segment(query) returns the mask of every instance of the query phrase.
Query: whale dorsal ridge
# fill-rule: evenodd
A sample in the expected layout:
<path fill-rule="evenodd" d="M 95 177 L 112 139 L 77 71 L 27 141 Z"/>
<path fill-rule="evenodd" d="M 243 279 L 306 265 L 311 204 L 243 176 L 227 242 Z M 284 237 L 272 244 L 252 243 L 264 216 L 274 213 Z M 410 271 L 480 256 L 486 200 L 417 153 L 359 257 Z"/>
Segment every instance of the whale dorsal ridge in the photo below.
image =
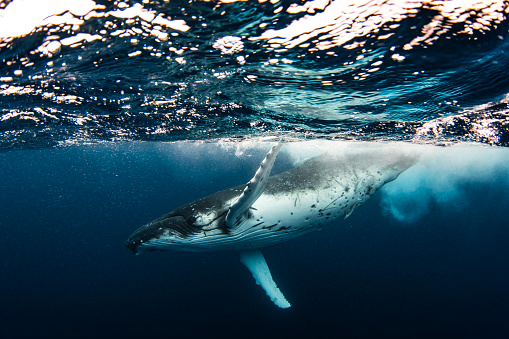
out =
<path fill-rule="evenodd" d="M 238 198 L 232 203 L 225 220 L 227 227 L 231 228 L 238 224 L 239 222 L 249 209 L 260 196 L 263 192 L 266 186 L 272 168 L 279 152 L 282 146 L 282 143 L 278 143 L 270 149 L 254 176 L 247 184 L 244 190 Z"/>

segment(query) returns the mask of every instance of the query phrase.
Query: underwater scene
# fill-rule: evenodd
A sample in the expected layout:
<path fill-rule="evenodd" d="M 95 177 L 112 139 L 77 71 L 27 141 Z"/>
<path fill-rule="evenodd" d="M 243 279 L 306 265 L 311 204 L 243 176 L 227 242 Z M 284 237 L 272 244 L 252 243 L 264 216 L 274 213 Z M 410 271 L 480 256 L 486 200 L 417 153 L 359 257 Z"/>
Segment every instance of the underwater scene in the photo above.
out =
<path fill-rule="evenodd" d="M 291 338 L 509 338 L 509 2 L 500 0 L 309 0 L 207 1 L 3 0 L 0 9 L 0 338 Z"/>

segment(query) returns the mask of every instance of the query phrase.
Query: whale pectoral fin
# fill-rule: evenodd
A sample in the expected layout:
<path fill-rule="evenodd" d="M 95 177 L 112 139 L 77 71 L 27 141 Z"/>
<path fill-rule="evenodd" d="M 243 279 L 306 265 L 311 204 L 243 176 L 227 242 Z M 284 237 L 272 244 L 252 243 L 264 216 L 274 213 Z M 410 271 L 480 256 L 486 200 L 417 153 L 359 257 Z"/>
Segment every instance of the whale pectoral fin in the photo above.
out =
<path fill-rule="evenodd" d="M 270 149 L 254 176 L 248 183 L 243 192 L 231 206 L 225 219 L 227 227 L 231 228 L 238 224 L 238 223 L 249 209 L 260 196 L 264 190 L 272 168 L 279 152 L 282 146 L 282 143 L 278 143 Z"/>
<path fill-rule="evenodd" d="M 284 296 L 277 286 L 273 279 L 264 257 L 260 250 L 256 249 L 252 250 L 245 250 L 240 253 L 240 260 L 251 272 L 257 284 L 261 286 L 274 304 L 281 308 L 289 308 L 291 305 Z"/>

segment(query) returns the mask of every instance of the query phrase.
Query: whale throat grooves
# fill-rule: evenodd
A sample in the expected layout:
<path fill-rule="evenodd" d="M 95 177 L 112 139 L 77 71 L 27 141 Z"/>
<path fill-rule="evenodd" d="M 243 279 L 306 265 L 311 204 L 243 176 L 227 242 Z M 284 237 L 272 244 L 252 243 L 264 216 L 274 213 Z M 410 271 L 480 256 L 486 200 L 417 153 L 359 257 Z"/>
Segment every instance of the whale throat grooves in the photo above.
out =
<path fill-rule="evenodd" d="M 262 287 L 275 305 L 281 308 L 289 308 L 291 305 L 284 296 L 277 286 L 273 279 L 270 271 L 263 255 L 257 248 L 253 250 L 245 250 L 240 253 L 240 260 L 251 272 L 257 284 Z"/>

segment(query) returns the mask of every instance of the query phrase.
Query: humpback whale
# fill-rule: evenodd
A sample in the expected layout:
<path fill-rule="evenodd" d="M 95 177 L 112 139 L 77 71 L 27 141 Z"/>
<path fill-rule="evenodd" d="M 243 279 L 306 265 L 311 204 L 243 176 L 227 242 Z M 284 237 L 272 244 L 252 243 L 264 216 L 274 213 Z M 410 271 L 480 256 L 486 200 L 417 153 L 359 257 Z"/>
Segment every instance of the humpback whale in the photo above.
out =
<path fill-rule="evenodd" d="M 241 262 L 248 267 L 256 281 L 276 305 L 284 309 L 291 306 L 273 280 L 265 259 L 259 248 L 285 241 L 316 230 L 337 219 L 347 217 L 385 184 L 393 180 L 416 162 L 418 155 L 415 150 L 387 145 L 383 147 L 369 147 L 351 152 L 326 152 L 308 160 L 299 166 L 273 176 L 269 175 L 283 143 L 278 143 L 271 148 L 253 177 L 248 183 L 223 190 L 177 208 L 165 215 L 139 228 L 128 239 L 124 245 L 136 254 L 143 251 L 160 250 L 204 251 L 239 250 Z"/>

